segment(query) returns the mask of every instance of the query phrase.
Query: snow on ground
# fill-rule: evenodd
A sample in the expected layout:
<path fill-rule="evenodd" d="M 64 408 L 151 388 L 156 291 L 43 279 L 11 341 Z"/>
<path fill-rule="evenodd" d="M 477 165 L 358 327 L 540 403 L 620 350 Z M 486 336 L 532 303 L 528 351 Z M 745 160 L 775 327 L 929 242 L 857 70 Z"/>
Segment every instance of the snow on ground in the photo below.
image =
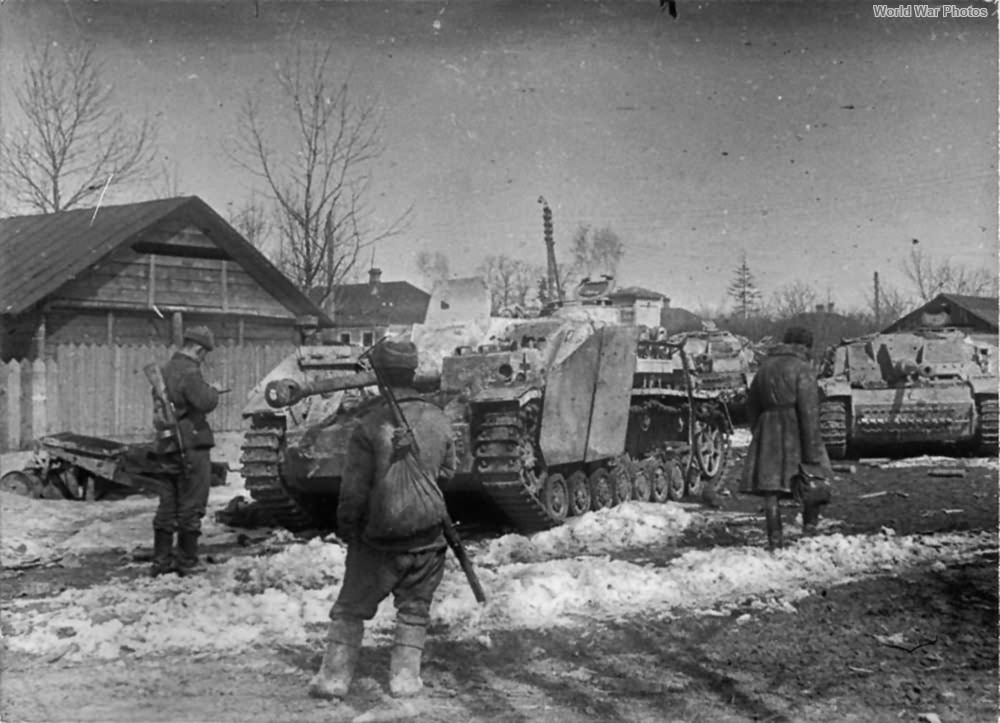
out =
<path fill-rule="evenodd" d="M 879 464 L 880 468 L 904 468 L 921 466 L 926 467 L 979 467 L 993 469 L 1000 469 L 1000 459 L 987 457 L 971 458 L 923 455 L 914 457 L 909 457 L 890 461 Z"/>
<path fill-rule="evenodd" d="M 689 551 L 661 564 L 613 559 L 615 550 L 669 543 L 702 516 L 674 504 L 632 503 L 580 517 L 559 528 L 531 536 L 511 535 L 469 546 L 489 601 L 477 606 L 456 562 L 449 556 L 448 568 L 432 609 L 433 622 L 444 629 L 443 636 L 488 642 L 491 629 L 585 625 L 592 621 L 634 615 L 724 614 L 735 607 L 754 609 L 792 609 L 795 601 L 815 590 L 860 577 L 901 572 L 912 566 L 942 564 L 996 549 L 996 534 L 978 533 L 899 537 L 888 531 L 881 535 L 846 537 L 836 533 L 802 540 L 772 556 L 761 548 L 736 547 Z M 294 543 L 286 533 L 275 532 L 273 541 L 289 543 L 278 553 L 256 557 L 235 557 L 194 578 L 163 577 L 111 582 L 40 599 L 12 601 L 4 612 L 4 638 L 10 649 L 65 660 L 115 659 L 177 651 L 206 655 L 240 650 L 249 645 L 274 646 L 315 642 L 322 636 L 327 614 L 343 575 L 345 550 L 336 540 Z M 133 502 L 117 517 L 105 509 L 73 535 L 66 532 L 89 517 L 46 502 L 11 499 L 1 494 L 5 550 L 38 527 L 61 539 L 55 548 L 64 551 L 104 541 L 105 549 L 130 545 L 139 529 L 151 519 L 152 510 Z M 367 643 L 389 640 L 395 609 L 386 602 L 368 628 Z M 215 488 L 216 506 L 232 495 Z"/>
<path fill-rule="evenodd" d="M 69 555 L 113 551 L 127 554 L 139 547 L 152 547 L 152 520 L 158 501 L 156 497 L 139 495 L 112 501 L 83 502 L 68 500 L 36 500 L 0 491 L 0 565 L 10 567 L 33 562 L 45 563 L 61 559 Z M 242 477 L 230 473 L 226 485 L 211 488 L 208 513 L 203 522 L 203 544 L 234 542 L 238 533 L 214 521 L 214 511 L 222 507 L 235 496 L 246 493 Z"/>
<path fill-rule="evenodd" d="M 742 427 L 736 427 L 733 431 L 730 437 L 730 446 L 733 448 L 744 448 L 748 447 L 752 439 L 752 433 L 748 428 Z"/>

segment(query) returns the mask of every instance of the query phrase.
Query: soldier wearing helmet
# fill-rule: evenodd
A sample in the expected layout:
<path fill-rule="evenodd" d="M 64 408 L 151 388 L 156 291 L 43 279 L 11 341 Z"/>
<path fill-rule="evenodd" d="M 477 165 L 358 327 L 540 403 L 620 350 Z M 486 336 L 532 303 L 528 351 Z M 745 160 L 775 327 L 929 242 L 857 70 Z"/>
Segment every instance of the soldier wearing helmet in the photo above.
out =
<path fill-rule="evenodd" d="M 163 367 L 162 371 L 167 395 L 177 414 L 180 437 L 177 441 L 183 448 L 187 469 L 172 479 L 163 491 L 153 521 L 154 535 L 153 576 L 175 571 L 182 575 L 202 571 L 197 554 L 202 519 L 206 511 L 211 479 L 210 449 L 214 446 L 214 436 L 206 416 L 217 407 L 219 392 L 205 381 L 201 368 L 204 359 L 215 346 L 213 334 L 206 326 L 194 326 L 184 333 L 182 346 Z M 179 456 L 179 449 L 160 449 L 161 453 Z M 177 536 L 177 552 L 173 549 L 175 532 Z"/>

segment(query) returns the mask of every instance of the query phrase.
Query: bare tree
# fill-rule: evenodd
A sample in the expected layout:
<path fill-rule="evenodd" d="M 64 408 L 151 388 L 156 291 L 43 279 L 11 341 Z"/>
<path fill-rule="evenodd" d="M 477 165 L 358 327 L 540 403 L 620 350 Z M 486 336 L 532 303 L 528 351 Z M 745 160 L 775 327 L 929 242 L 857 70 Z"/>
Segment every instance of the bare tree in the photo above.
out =
<path fill-rule="evenodd" d="M 773 295 L 770 306 L 774 316 L 779 319 L 786 319 L 799 314 L 814 311 L 818 297 L 817 291 L 803 281 L 796 281 L 780 287 Z"/>
<path fill-rule="evenodd" d="M 60 46 L 54 42 L 40 42 L 24 59 L 23 77 L 12 93 L 21 114 L 12 124 L 13 131 L 0 140 L 0 181 L 13 200 L 38 212 L 55 212 L 101 200 L 108 190 L 147 177 L 152 160 L 156 128 L 147 117 L 131 125 L 112 106 L 113 87 L 102 80 L 102 69 L 90 46 Z"/>
<path fill-rule="evenodd" d="M 910 295 L 906 294 L 897 287 L 883 283 L 879 285 L 879 301 L 877 319 L 874 292 L 867 293 L 865 297 L 866 309 L 866 314 L 870 319 L 873 332 L 887 326 L 892 322 L 913 310 L 916 305 Z"/>
<path fill-rule="evenodd" d="M 227 211 L 228 220 L 231 225 L 244 236 L 244 238 L 261 251 L 267 253 L 272 229 L 269 210 L 259 196 L 254 192 L 249 197 L 243 200 L 241 204 L 237 206 L 229 205 Z"/>
<path fill-rule="evenodd" d="M 624 245 L 618 234 L 609 227 L 605 227 L 595 230 L 586 225 L 580 225 L 574 233 L 571 243 L 571 252 L 573 260 L 573 272 L 585 276 L 600 273 L 614 276 L 625 253 Z"/>
<path fill-rule="evenodd" d="M 909 255 L 904 262 L 903 270 L 922 300 L 926 302 L 943 292 L 958 294 L 989 296 L 997 296 L 998 280 L 996 269 L 982 268 L 971 270 L 966 267 L 946 261 L 936 262 L 918 247 L 919 241 L 915 238 Z"/>
<path fill-rule="evenodd" d="M 477 270 L 484 276 L 491 296 L 491 313 L 495 314 L 518 305 L 523 309 L 529 303 L 532 292 L 536 289 L 539 278 L 544 277 L 541 269 L 519 259 L 515 259 L 505 255 L 488 256 Z"/>
<path fill-rule="evenodd" d="M 233 162 L 260 178 L 274 207 L 275 262 L 300 287 L 322 305 L 334 302 L 335 289 L 348 278 L 364 249 L 401 232 L 410 216 L 411 208 L 386 225 L 376 225 L 369 202 L 372 166 L 384 150 L 380 140 L 381 117 L 375 102 L 354 100 L 347 80 L 335 83 L 329 79 L 332 47 L 305 54 L 300 50 L 276 68 L 278 92 L 271 106 L 271 96 L 248 93 L 240 111 L 236 140 L 229 151 Z M 287 149 L 282 142 L 292 138 L 293 148 Z M 266 111 L 263 105 L 265 97 L 270 104 Z"/>
<path fill-rule="evenodd" d="M 184 195 L 183 185 L 179 171 L 179 165 L 176 160 L 169 162 L 165 158 L 160 162 L 158 171 L 150 182 L 150 189 L 154 198 L 173 198 Z"/>
<path fill-rule="evenodd" d="M 433 251 L 421 250 L 416 257 L 417 270 L 432 287 L 437 283 L 448 278 L 450 272 L 448 259 L 446 255 L 439 251 Z"/>

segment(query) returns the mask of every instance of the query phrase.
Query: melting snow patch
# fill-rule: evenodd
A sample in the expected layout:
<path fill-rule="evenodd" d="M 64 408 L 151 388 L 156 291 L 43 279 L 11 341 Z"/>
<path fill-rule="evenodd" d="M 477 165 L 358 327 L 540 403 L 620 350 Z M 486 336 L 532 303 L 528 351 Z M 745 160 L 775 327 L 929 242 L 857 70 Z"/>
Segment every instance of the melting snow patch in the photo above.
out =
<path fill-rule="evenodd" d="M 996 458 L 962 458 L 924 455 L 890 461 L 880 465 L 883 468 L 904 468 L 921 466 L 938 467 L 954 466 L 959 467 L 979 467 L 993 469 L 1000 469 L 1000 460 Z"/>
<path fill-rule="evenodd" d="M 837 534 L 804 539 L 774 555 L 757 548 L 724 548 L 690 551 L 658 567 L 611 559 L 605 552 L 613 548 L 668 538 L 687 525 L 687 514 L 677 507 L 634 504 L 579 519 L 578 523 L 527 538 L 515 535 L 471 547 L 489 602 L 477 605 L 456 562 L 449 555 L 445 577 L 432 607 L 432 622 L 444 628 L 449 638 L 484 639 L 492 629 L 587 625 L 590 621 L 637 615 L 721 614 L 737 608 L 794 610 L 793 603 L 816 589 L 863 577 L 897 573 L 914 566 L 953 562 L 996 549 L 996 534 L 978 533 L 901 537 L 890 534 L 850 537 Z M 40 600 L 17 600 L 5 610 L 6 643 L 11 650 L 75 660 L 147 655 L 182 649 L 194 654 L 241 649 L 253 645 L 302 644 L 320 638 L 343 574 L 345 551 L 341 545 L 312 540 L 266 557 L 232 559 L 195 578 L 166 577 L 109 583 Z M 388 640 L 394 621 L 394 607 L 387 601 L 368 627 L 367 642 Z"/>

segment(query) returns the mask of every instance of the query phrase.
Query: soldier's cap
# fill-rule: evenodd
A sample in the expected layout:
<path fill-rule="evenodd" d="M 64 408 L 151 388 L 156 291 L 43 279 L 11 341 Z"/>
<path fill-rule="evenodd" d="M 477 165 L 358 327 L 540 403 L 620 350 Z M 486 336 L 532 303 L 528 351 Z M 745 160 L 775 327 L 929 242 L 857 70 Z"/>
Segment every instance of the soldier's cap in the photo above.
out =
<path fill-rule="evenodd" d="M 184 341 L 192 341 L 202 346 L 208 351 L 212 351 L 215 347 L 214 336 L 209 328 L 205 326 L 195 326 L 186 330 L 183 336 Z"/>
<path fill-rule="evenodd" d="M 784 332 L 783 343 L 788 344 L 797 344 L 809 348 L 813 347 L 814 340 L 812 332 L 804 327 L 796 326 L 791 326 Z"/>
<path fill-rule="evenodd" d="M 372 351 L 371 358 L 372 364 L 381 369 L 397 369 L 415 371 L 418 365 L 418 354 L 416 345 L 409 341 L 397 341 L 385 340 L 376 345 Z"/>

